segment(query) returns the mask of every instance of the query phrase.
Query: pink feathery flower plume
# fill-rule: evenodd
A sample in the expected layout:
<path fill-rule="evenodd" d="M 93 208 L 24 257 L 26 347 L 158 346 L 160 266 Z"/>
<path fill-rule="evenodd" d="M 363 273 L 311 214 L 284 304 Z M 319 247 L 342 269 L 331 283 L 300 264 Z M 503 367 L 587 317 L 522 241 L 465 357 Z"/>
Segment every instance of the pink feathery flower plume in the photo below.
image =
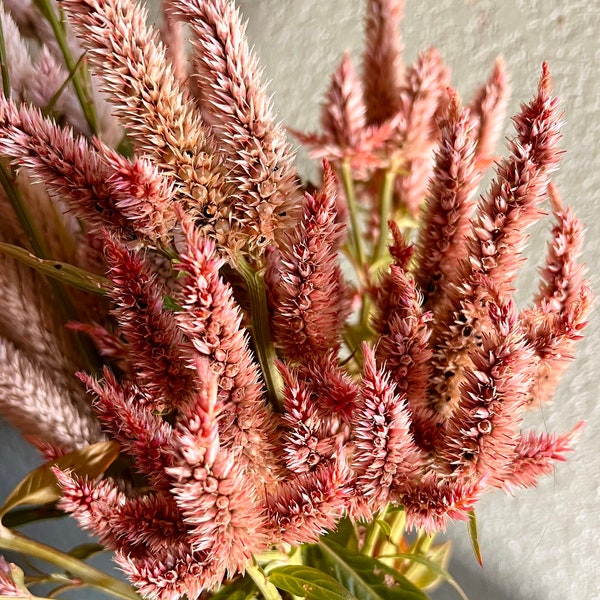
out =
<path fill-rule="evenodd" d="M 171 484 L 165 475 L 165 470 L 172 465 L 173 428 L 163 417 L 154 410 L 151 401 L 143 391 L 128 382 L 120 383 L 109 369 L 105 367 L 102 381 L 86 374 L 78 375 L 95 396 L 94 406 L 95 412 L 105 431 L 120 444 L 122 451 L 130 456 L 135 470 L 148 478 L 155 490 L 168 491 Z"/>
<path fill-rule="evenodd" d="M 63 495 L 60 505 L 63 510 L 72 514 L 82 528 L 92 530 L 100 539 L 103 544 L 115 551 L 115 560 L 138 589 L 141 594 L 153 600 L 177 600 L 187 593 L 189 597 L 196 597 L 203 588 L 217 585 L 221 581 L 223 573 L 213 566 L 205 553 L 193 551 L 185 537 L 185 526 L 176 507 L 170 499 L 159 494 L 152 494 L 130 498 L 120 491 L 112 480 L 91 480 L 55 468 L 54 472 L 61 486 Z"/>
<path fill-rule="evenodd" d="M 269 256 L 270 263 L 268 267 L 272 274 L 267 273 L 272 311 L 272 330 L 275 343 L 290 362 L 301 363 L 309 356 L 322 356 L 339 347 L 341 330 L 350 311 L 350 289 L 343 279 L 336 252 L 340 245 L 345 227 L 336 220 L 336 191 L 335 176 L 328 164 L 324 163 L 323 189 L 313 196 L 306 194 L 303 217 L 298 227 L 289 232 L 280 249 Z"/>
<path fill-rule="evenodd" d="M 470 365 L 468 350 L 473 344 L 473 338 L 478 344 L 485 329 L 486 316 L 484 307 L 487 291 L 481 288 L 481 282 L 486 281 L 486 288 L 494 288 L 501 297 L 511 295 L 516 274 L 523 261 L 522 253 L 527 239 L 527 227 L 543 215 L 539 205 L 546 193 L 550 173 L 557 167 L 560 154 L 558 148 L 560 117 L 556 99 L 550 96 L 551 82 L 548 67 L 544 65 L 537 96 L 514 119 L 518 136 L 510 142 L 511 155 L 499 164 L 496 177 L 487 196 L 483 199 L 473 219 L 471 231 L 466 238 L 467 258 L 460 263 L 447 287 L 447 295 L 441 299 L 435 320 L 432 324 L 432 344 L 435 348 L 433 361 L 434 375 L 432 388 L 437 411 L 451 413 L 458 398 L 463 370 Z"/>
<path fill-rule="evenodd" d="M 506 474 L 502 482 L 502 488 L 509 493 L 516 487 L 534 487 L 541 476 L 552 474 L 555 461 L 567 461 L 565 453 L 573 451 L 573 442 L 579 435 L 586 424 L 582 421 L 575 426 L 572 430 L 562 435 L 551 434 L 544 432 L 540 433 L 533 431 L 522 433 L 518 439 L 514 459 L 508 466 Z"/>
<path fill-rule="evenodd" d="M 392 223 L 391 227 L 395 242 L 390 248 L 390 252 L 395 261 L 374 291 L 377 310 L 372 326 L 379 337 L 375 349 L 375 354 L 378 364 L 383 365 L 397 388 L 399 394 L 406 398 L 411 414 L 410 429 L 418 444 L 424 448 L 430 447 L 432 442 L 430 436 L 435 430 L 434 424 L 439 420 L 428 404 L 428 383 L 431 376 L 430 362 L 432 353 L 429 343 L 431 314 L 422 310 L 422 297 L 413 279 L 406 270 L 413 249 L 406 245 L 396 224 Z"/>
<path fill-rule="evenodd" d="M 231 190 L 226 183 L 220 157 L 216 156 L 212 140 L 191 95 L 181 87 L 166 57 L 166 48 L 157 38 L 157 32 L 148 28 L 146 11 L 136 2 L 125 0 L 60 0 L 60 6 L 65 9 L 80 38 L 98 78 L 103 86 L 135 147 L 172 177 L 176 194 L 182 201 L 204 234 L 218 241 L 225 250 L 234 250 L 246 244 L 245 237 L 236 230 L 229 219 Z"/>
<path fill-rule="evenodd" d="M 198 375 L 203 384 L 193 405 L 183 409 L 173 433 L 172 464 L 166 471 L 172 482 L 171 492 L 176 503 L 181 512 L 188 531 L 188 541 L 195 552 L 206 553 L 209 562 L 232 575 L 242 570 L 252 554 L 262 549 L 266 544 L 264 517 L 259 502 L 259 496 L 253 480 L 247 473 L 245 463 L 237 459 L 238 449 L 230 450 L 222 446 L 219 439 L 219 417 L 223 407 L 218 397 L 218 380 L 216 375 L 210 371 L 212 365 L 204 359 L 199 359 L 197 366 Z"/>
<path fill-rule="evenodd" d="M 361 389 L 354 415 L 353 441 L 355 446 L 351 465 L 356 475 L 356 479 L 353 483 L 357 497 L 357 503 L 360 513 L 371 516 L 383 508 L 390 502 L 397 502 L 399 497 L 406 488 L 411 486 L 418 477 L 425 457 L 417 447 L 410 432 L 410 424 L 411 416 L 404 395 L 397 392 L 395 384 L 390 380 L 389 373 L 376 367 L 375 357 L 371 348 L 363 344 L 364 365 Z"/>
<path fill-rule="evenodd" d="M 470 351 L 471 366 L 464 369 L 462 384 L 459 389 L 460 400 L 446 422 L 437 446 L 440 465 L 447 469 L 447 473 L 466 481 L 486 477 L 488 485 L 501 486 L 506 476 L 507 467 L 515 458 L 522 413 L 528 400 L 535 360 L 534 353 L 524 336 L 512 299 L 505 301 L 490 281 L 482 280 L 481 285 L 488 288 L 486 305 L 489 325 L 482 337 L 482 343 Z"/>
<path fill-rule="evenodd" d="M 368 124 L 381 124 L 393 117 L 400 109 L 401 88 L 404 81 L 404 70 L 402 60 L 403 47 L 399 31 L 399 26 L 404 10 L 404 0 L 368 0 L 366 4 L 365 23 L 364 27 L 366 39 L 362 67 L 362 76 L 367 120 Z"/>
<path fill-rule="evenodd" d="M 356 180 L 368 179 L 368 173 L 374 169 L 386 166 L 388 161 L 383 150 L 386 143 L 392 135 L 397 124 L 394 117 L 380 124 L 367 125 L 365 108 L 362 95 L 361 83 L 357 76 L 349 54 L 344 54 L 339 66 L 334 73 L 321 110 L 321 134 L 304 134 L 295 130 L 290 130 L 302 143 L 311 149 L 311 156 L 315 158 L 323 158 L 337 167 L 346 160 L 349 164 Z"/>
<path fill-rule="evenodd" d="M 321 535 L 335 528 L 337 522 L 343 515 L 349 499 L 351 490 L 349 483 L 350 473 L 344 458 L 341 453 L 331 461 L 319 465 L 315 471 L 294 474 L 281 481 L 275 493 L 267 495 L 266 504 L 268 521 L 274 543 L 281 541 L 291 544 L 312 543 L 318 542 Z"/>
<path fill-rule="evenodd" d="M 399 113 L 403 117 L 395 135 L 398 153 L 402 159 L 400 172 L 395 182 L 396 202 L 411 214 L 417 215 L 426 194 L 427 182 L 433 166 L 433 151 L 438 141 L 439 133 L 435 126 L 436 117 L 440 112 L 445 94 L 450 82 L 450 71 L 444 64 L 438 50 L 431 48 L 419 55 L 415 64 L 407 69 L 406 82 L 402 89 Z"/>
<path fill-rule="evenodd" d="M 495 63 L 494 68 L 486 84 L 479 89 L 474 96 L 469 106 L 471 114 L 476 120 L 474 127 L 477 142 L 475 150 L 478 168 L 482 172 L 493 162 L 495 155 L 495 147 L 501 134 L 509 98 L 509 91 L 508 78 L 503 60 L 499 57 Z"/>
<path fill-rule="evenodd" d="M 193 59 L 199 80 L 200 98 L 203 116 L 211 127 L 223 156 L 228 179 L 233 185 L 235 200 L 231 216 L 249 236 L 249 245 L 259 251 L 279 237 L 294 220 L 297 215 L 301 200 L 292 153 L 283 128 L 275 123 L 265 85 L 261 84 L 258 62 L 250 50 L 239 11 L 232 2 L 225 0 L 172 0 L 175 14 L 189 24 L 193 34 L 192 43 L 195 48 Z"/>
<path fill-rule="evenodd" d="M 170 181 L 148 161 L 144 159 L 129 161 L 98 140 L 92 145 L 84 137 L 74 137 L 72 130 L 62 128 L 42 116 L 38 109 L 23 106 L 19 108 L 11 101 L 0 96 L 0 154 L 10 157 L 17 167 L 26 169 L 33 178 L 43 182 L 48 190 L 94 230 L 105 227 L 127 243 L 143 238 L 152 243 L 168 239 L 176 218 Z"/>
<path fill-rule="evenodd" d="M 412 486 L 408 486 L 397 501 L 403 506 L 406 514 L 406 530 L 417 529 L 423 529 L 429 534 L 444 530 L 449 520 L 467 520 L 485 487 L 485 479 L 468 482 L 442 476 L 431 469 L 423 475 L 419 481 Z"/>
<path fill-rule="evenodd" d="M 585 269 L 578 261 L 583 240 L 583 228 L 581 223 L 573 214 L 570 208 L 564 208 L 557 189 L 552 183 L 549 188 L 551 202 L 556 222 L 549 245 L 546 263 L 541 272 L 542 278 L 539 291 L 534 301 L 534 306 L 524 312 L 522 316 L 529 339 L 534 348 L 539 361 L 536 370 L 535 383 L 532 387 L 532 399 L 543 400 L 548 399 L 554 390 L 559 379 L 573 358 L 575 344 L 582 336 L 582 331 L 586 324 L 593 297 L 589 283 L 585 278 Z"/>
<path fill-rule="evenodd" d="M 167 291 L 162 288 L 151 268 L 140 255 L 126 249 L 107 236 L 105 252 L 108 264 L 108 277 L 112 284 L 109 294 L 114 304 L 112 314 L 116 317 L 121 334 L 125 339 L 127 355 L 125 361 L 135 382 L 150 398 L 155 410 L 169 412 L 177 409 L 189 402 L 191 397 L 197 393 L 197 379 L 185 355 L 185 339 L 182 331 L 178 328 L 173 312 L 164 309 L 164 297 Z"/>
<path fill-rule="evenodd" d="M 478 180 L 475 157 L 475 143 L 473 133 L 473 126 L 469 111 L 460 107 L 460 100 L 456 92 L 449 90 L 449 103 L 446 117 L 439 122 L 440 142 L 435 154 L 435 166 L 428 185 L 428 193 L 422 216 L 422 224 L 415 250 L 414 278 L 424 297 L 424 306 L 436 313 L 437 299 L 445 296 L 449 282 L 454 282 L 454 273 L 461 261 L 467 258 L 465 239 L 471 224 L 470 219 L 474 206 L 474 193 L 477 188 Z"/>
<path fill-rule="evenodd" d="M 174 315 L 178 326 L 184 333 L 197 355 L 206 358 L 217 378 L 219 401 L 223 406 L 219 421 L 219 434 L 222 446 L 230 450 L 239 460 L 246 461 L 248 469 L 267 484 L 272 478 L 275 461 L 272 456 L 276 438 L 274 430 L 275 425 L 271 409 L 266 403 L 258 367 L 250 351 L 247 333 L 241 326 L 242 315 L 233 297 L 232 289 L 221 277 L 219 271 L 224 261 L 217 257 L 214 244 L 206 239 L 184 218 L 183 228 L 186 239 L 186 249 L 182 252 L 177 268 L 181 273 L 180 288 L 174 291 L 174 299 L 183 309 Z M 195 356 L 191 355 L 191 365 L 195 364 Z"/>
<path fill-rule="evenodd" d="M 334 353 L 323 358 L 313 359 L 309 357 L 298 367 L 289 367 L 283 364 L 279 365 L 285 384 L 283 392 L 283 411 L 281 415 L 281 423 L 283 430 L 283 450 L 286 457 L 286 465 L 289 470 L 297 473 L 312 471 L 318 466 L 332 459 L 349 440 L 352 416 L 356 410 L 359 387 L 338 365 Z"/>

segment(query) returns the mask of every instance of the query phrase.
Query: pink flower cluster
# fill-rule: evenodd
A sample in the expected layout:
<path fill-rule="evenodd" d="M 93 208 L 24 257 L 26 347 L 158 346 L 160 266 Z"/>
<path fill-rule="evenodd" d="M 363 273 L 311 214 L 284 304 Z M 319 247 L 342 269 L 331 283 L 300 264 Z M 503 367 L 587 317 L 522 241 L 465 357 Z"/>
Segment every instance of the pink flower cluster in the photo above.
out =
<path fill-rule="evenodd" d="M 506 100 L 505 74 L 500 63 L 468 108 L 448 86 L 449 72 L 435 49 L 421 54 L 415 65 L 404 68 L 396 29 L 403 11 L 400 0 L 368 0 L 362 81 L 346 56 L 336 72 L 323 109 L 322 134 L 301 136 L 325 162 L 322 189 L 302 196 L 284 131 L 276 125 L 237 11 L 229 0 L 166 0 L 165 40 L 176 35 L 178 21 L 188 23 L 193 37 L 192 68 L 198 76 L 187 80 L 186 62 L 146 27 L 144 11 L 132 0 L 60 0 L 136 150 L 135 158 L 124 158 L 100 141 L 77 137 L 31 107 L 0 98 L 0 153 L 39 181 L 85 223 L 86 233 L 103 245 L 111 308 L 96 326 L 83 326 L 106 359 L 102 376 L 81 375 L 95 399 L 95 412 L 106 434 L 121 445 L 124 466 L 114 476 L 92 481 L 69 471 L 55 471 L 65 495 L 60 505 L 116 552 L 117 561 L 143 595 L 162 600 L 196 596 L 242 570 L 253 555 L 274 546 L 315 542 L 341 518 L 370 519 L 389 504 L 404 506 L 408 527 L 442 530 L 449 519 L 464 519 L 486 489 L 530 486 L 564 457 L 579 426 L 561 436 L 522 431 L 523 410 L 549 397 L 585 325 L 592 297 L 578 258 L 582 226 L 561 201 L 549 178 L 558 165 L 560 114 L 546 64 L 535 96 L 514 119 L 516 133 L 486 195 L 477 203 L 473 196 L 492 155 Z M 542 203 L 550 197 L 555 223 L 538 293 L 529 309 L 517 311 L 512 295 L 530 225 L 543 216 Z M 357 254 L 347 248 L 360 247 L 361 228 L 348 232 L 347 216 L 355 200 L 369 213 L 366 240 L 373 254 Z M 358 272 L 357 282 L 345 282 L 338 257 L 344 248 Z M 414 237 L 395 222 L 422 213 Z M 170 264 L 166 278 L 158 274 L 157 256 Z M 381 212 L 379 202 L 390 187 L 389 212 Z M 269 309 L 261 322 L 255 304 Z"/>

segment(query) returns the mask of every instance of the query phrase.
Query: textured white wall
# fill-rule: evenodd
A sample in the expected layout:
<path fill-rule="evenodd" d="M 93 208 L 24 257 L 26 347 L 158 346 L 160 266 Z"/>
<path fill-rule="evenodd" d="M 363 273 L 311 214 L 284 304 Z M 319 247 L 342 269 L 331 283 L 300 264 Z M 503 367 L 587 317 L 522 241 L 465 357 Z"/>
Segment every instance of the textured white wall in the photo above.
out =
<path fill-rule="evenodd" d="M 543 59 L 548 61 L 565 112 L 564 143 L 566 154 L 557 180 L 565 198 L 587 224 L 586 257 L 596 289 L 600 291 L 600 165 L 598 158 L 600 131 L 600 97 L 597 70 L 600 59 L 600 1 L 594 0 L 408 0 L 403 28 L 407 63 L 415 58 L 417 51 L 431 45 L 438 46 L 453 72 L 453 84 L 465 98 L 486 78 L 496 55 L 503 54 L 510 74 L 513 91 L 510 113 L 515 113 L 521 100 L 528 100 L 534 92 Z M 485 569 L 480 569 L 472 557 L 464 524 L 457 524 L 448 532 L 456 542 L 452 570 L 472 600 L 590 600 L 600 598 L 600 425 L 599 380 L 595 368 L 598 336 L 598 309 L 594 309 L 586 339 L 579 348 L 577 359 L 565 378 L 553 404 L 544 407 L 543 414 L 534 419 L 539 427 L 563 431 L 584 417 L 588 425 L 570 462 L 559 465 L 554 476 L 544 479 L 537 489 L 520 492 L 513 498 L 498 493 L 485 498 L 477 511 Z M 241 0 L 240 4 L 249 21 L 248 33 L 263 63 L 280 117 L 293 128 L 315 130 L 318 122 L 318 105 L 342 51 L 349 50 L 357 60 L 361 49 L 362 0 Z M 530 264 L 523 278 L 522 304 L 535 285 L 536 265 Z M 532 256 L 542 256 L 545 243 L 543 228 L 532 242 Z"/>
<path fill-rule="evenodd" d="M 548 60 L 565 113 L 564 146 L 567 152 L 557 180 L 565 197 L 587 224 L 586 257 L 596 289 L 600 291 L 600 215 L 596 214 L 600 200 L 600 167 L 597 156 L 600 134 L 600 93 L 596 71 L 600 55 L 600 0 L 408 0 L 403 30 L 407 61 L 412 60 L 419 49 L 436 44 L 453 70 L 453 84 L 466 97 L 487 76 L 496 55 L 503 54 L 512 79 L 513 97 L 509 111 L 515 112 L 521 99 L 528 100 L 534 92 L 542 60 Z M 553 405 L 545 407 L 535 423 L 550 430 L 565 430 L 584 417 L 588 425 L 571 461 L 558 467 L 554 476 L 544 480 L 537 489 L 518 493 L 514 498 L 497 494 L 486 497 L 477 510 L 485 568 L 480 570 L 472 557 L 464 524 L 455 525 L 448 533 L 456 541 L 452 570 L 472 600 L 591 600 L 600 598 L 600 406 L 594 356 L 598 331 L 598 309 L 594 309 L 586 339 L 579 348 L 577 360 L 565 378 Z M 357 58 L 361 47 L 361 0 L 241 0 L 242 11 L 250 20 L 248 33 L 263 63 L 280 116 L 288 125 L 301 129 L 317 128 L 318 104 L 328 84 L 328 79 L 342 52 L 347 49 Z M 36 459 L 12 431 L 0 424 L 0 487 L 10 489 L 31 467 Z M 55 543 L 72 544 L 62 524 L 48 535 Z M 538 236 L 532 243 L 532 255 L 541 256 L 545 241 Z M 533 289 L 536 265 L 530 265 L 523 279 Z M 456 598 L 450 592 L 437 598 Z M 523 289 L 523 304 L 528 297 Z"/>

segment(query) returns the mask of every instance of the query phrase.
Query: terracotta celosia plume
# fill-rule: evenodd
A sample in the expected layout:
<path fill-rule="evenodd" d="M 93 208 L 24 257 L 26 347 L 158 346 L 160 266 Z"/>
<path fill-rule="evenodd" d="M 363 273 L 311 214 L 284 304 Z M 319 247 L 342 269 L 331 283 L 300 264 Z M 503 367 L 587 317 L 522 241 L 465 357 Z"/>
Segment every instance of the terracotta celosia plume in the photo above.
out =
<path fill-rule="evenodd" d="M 335 73 L 322 108 L 322 133 L 298 135 L 323 161 L 322 185 L 302 195 L 285 131 L 276 121 L 238 10 L 230 0 L 163 0 L 163 42 L 135 0 L 59 0 L 88 54 L 92 68 L 127 133 L 134 155 L 127 158 L 102 141 L 80 136 L 21 101 L 32 86 L 16 79 L 12 99 L 0 98 L 0 154 L 41 185 L 57 203 L 78 217 L 70 224 L 82 265 L 102 272 L 106 302 L 70 328 L 89 334 L 99 348 L 87 373 L 62 343 L 51 343 L 32 299 L 33 338 L 42 349 L 30 359 L 26 343 L 10 335 L 9 318 L 0 314 L 0 410 L 52 456 L 107 437 L 119 444 L 122 457 L 105 478 L 87 478 L 70 469 L 54 469 L 64 496 L 59 506 L 100 537 L 141 594 L 154 600 L 195 599 L 248 569 L 254 556 L 270 549 L 316 542 L 345 517 L 359 524 L 383 516 L 388 505 L 402 507 L 408 527 L 442 530 L 450 519 L 465 519 L 487 489 L 531 486 L 568 452 L 580 425 L 563 435 L 522 431 L 523 412 L 535 401 L 549 397 L 584 328 L 592 297 L 579 258 L 583 229 L 549 180 L 559 161 L 560 113 L 545 63 L 535 97 L 513 118 L 516 130 L 487 193 L 476 203 L 475 191 L 493 158 L 506 103 L 506 77 L 501 61 L 467 107 L 449 86 L 449 71 L 435 48 L 420 54 L 414 65 L 403 66 L 397 29 L 404 9 L 401 0 L 368 0 L 365 22 L 366 48 L 359 75 L 346 54 Z M 530 308 L 517 312 L 513 292 L 530 226 L 544 216 L 542 205 L 549 197 L 555 221 L 538 292 Z M 21 287 L 26 298 L 34 287 L 9 263 L 0 275 L 7 297 Z M 65 384 L 65 373 L 77 371 L 93 397 L 93 416 L 76 402 L 79 382 Z M 18 242 L 16 218 L 0 224 L 2 240 Z M 182 23 L 188 27 L 193 46 L 187 63 Z M 11 586 L 0 561 L 0 590 Z M 54 374 L 49 367 L 54 354 L 62 356 Z M 63 393 L 74 401 L 57 411 Z M 347 282 L 343 264 L 356 275 Z M 45 73 L 55 68 L 45 57 Z M 19 388 L 29 388 L 28 404 Z"/>

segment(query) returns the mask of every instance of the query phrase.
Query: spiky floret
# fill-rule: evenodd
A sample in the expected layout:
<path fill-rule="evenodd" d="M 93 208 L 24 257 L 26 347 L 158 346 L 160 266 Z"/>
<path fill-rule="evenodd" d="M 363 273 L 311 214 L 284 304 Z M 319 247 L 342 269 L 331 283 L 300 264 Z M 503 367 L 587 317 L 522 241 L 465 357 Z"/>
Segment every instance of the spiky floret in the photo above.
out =
<path fill-rule="evenodd" d="M 348 484 L 349 472 L 342 455 L 332 461 L 322 464 L 314 471 L 291 475 L 279 485 L 278 490 L 266 497 L 266 510 L 273 543 L 281 541 L 292 544 L 309 543 L 317 542 L 320 536 L 334 528 L 336 523 L 342 515 L 349 499 L 350 488 Z"/>
<path fill-rule="evenodd" d="M 419 229 L 419 237 L 415 250 L 416 260 L 412 270 L 417 284 L 424 295 L 424 305 L 435 312 L 438 297 L 444 297 L 449 284 L 455 283 L 455 272 L 460 262 L 467 257 L 465 238 L 469 228 L 471 214 L 474 208 L 473 196 L 478 182 L 478 172 L 475 162 L 476 141 L 473 134 L 473 123 L 469 110 L 460 107 L 460 100 L 456 92 L 451 91 L 446 117 L 439 122 L 440 142 L 435 154 L 435 165 L 429 182 L 427 198 L 422 217 L 422 225 Z"/>
<path fill-rule="evenodd" d="M 498 58 L 490 75 L 487 82 L 476 92 L 469 106 L 471 113 L 476 120 L 474 126 L 476 133 L 476 156 L 479 167 L 481 171 L 492 162 L 495 154 L 495 147 L 502 131 L 510 91 L 508 82 L 508 78 L 503 60 Z"/>
<path fill-rule="evenodd" d="M 189 348 L 186 353 L 186 341 L 182 332 L 178 327 L 173 312 L 164 309 L 164 298 L 166 293 L 143 257 L 124 248 L 109 237 L 106 241 L 105 253 L 108 261 L 108 276 L 112 283 L 110 295 L 114 303 L 112 313 L 116 318 L 126 342 L 127 362 L 137 386 L 143 389 L 157 411 L 173 411 L 183 406 L 199 389 L 194 370 L 189 365 Z"/>

